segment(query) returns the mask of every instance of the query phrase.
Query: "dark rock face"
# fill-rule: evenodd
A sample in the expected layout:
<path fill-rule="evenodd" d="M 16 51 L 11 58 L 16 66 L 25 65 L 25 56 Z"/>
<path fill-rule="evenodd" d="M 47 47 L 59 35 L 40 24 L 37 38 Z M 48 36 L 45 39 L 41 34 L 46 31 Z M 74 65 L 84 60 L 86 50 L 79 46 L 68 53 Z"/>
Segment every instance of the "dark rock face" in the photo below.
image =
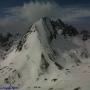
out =
<path fill-rule="evenodd" d="M 87 49 L 84 49 L 81 54 L 80 56 L 83 58 L 89 58 L 90 55 Z"/>
<path fill-rule="evenodd" d="M 53 79 L 51 81 L 55 82 L 59 79 Z"/>
<path fill-rule="evenodd" d="M 55 28 L 54 22 L 55 24 L 55 22 L 51 20 L 51 19 L 47 17 L 43 17 L 43 21 L 45 25 L 46 26 L 48 31 L 49 31 L 49 35 L 50 34 L 48 38 L 48 41 L 50 44 L 52 40 L 55 39 L 56 39 L 57 31 Z M 47 31 L 46 30 L 46 32 L 47 32 Z"/>
<path fill-rule="evenodd" d="M 55 63 L 55 65 L 59 68 L 57 69 L 61 70 L 65 68 L 56 62 Z"/>
<path fill-rule="evenodd" d="M 47 71 L 47 70 L 49 66 L 49 64 L 45 58 L 43 54 L 41 56 L 41 63 L 40 67 L 43 72 Z"/>
<path fill-rule="evenodd" d="M 62 29 L 66 26 L 65 25 L 62 21 L 63 20 L 57 19 L 56 21 L 52 20 L 51 19 L 51 23 L 52 25 L 54 30 L 57 29 Z"/>
<path fill-rule="evenodd" d="M 4 49 L 6 51 L 8 51 L 11 47 L 12 46 L 14 41 L 13 40 L 13 35 L 11 33 L 7 33 L 4 37 L 1 32 L 0 35 L 0 47 Z"/>
<path fill-rule="evenodd" d="M 87 30 L 83 30 L 81 33 L 82 37 L 82 40 L 85 41 L 89 39 L 90 38 L 90 34 Z"/>
<path fill-rule="evenodd" d="M 73 90 L 80 90 L 81 88 L 82 87 L 78 87 Z"/>
<path fill-rule="evenodd" d="M 27 38 L 27 34 L 25 35 L 24 36 L 19 42 L 17 46 L 16 52 L 17 51 L 21 51 L 23 46 L 26 41 Z"/>
<path fill-rule="evenodd" d="M 70 56 L 75 62 L 78 67 L 80 63 L 82 63 L 80 59 L 79 59 L 75 53 L 71 53 Z"/>
<path fill-rule="evenodd" d="M 15 70 L 11 72 L 13 73 L 6 78 L 4 80 L 5 83 L 11 86 L 14 85 L 17 81 L 18 83 L 21 78 L 21 74 L 16 70 Z M 20 83 L 21 83 L 21 82 L 20 81 Z"/>
<path fill-rule="evenodd" d="M 58 19 L 55 21 L 52 20 L 51 22 L 52 26 L 55 31 L 56 34 L 58 29 L 62 29 L 62 35 L 67 36 L 65 35 L 71 36 L 75 36 L 79 34 L 79 33 L 76 28 L 70 25 L 64 24 L 64 22 L 62 20 Z"/>
<path fill-rule="evenodd" d="M 1 32 L 0 35 L 0 47 L 2 50 L 7 52 L 8 51 L 9 51 L 14 44 L 14 43 L 18 42 L 18 38 L 19 39 L 21 35 L 18 33 L 13 34 L 9 32 L 7 32 L 4 36 Z"/>
<path fill-rule="evenodd" d="M 62 35 L 67 36 L 65 35 L 71 36 L 75 36 L 79 34 L 79 31 L 78 33 L 77 29 L 70 25 L 69 27 L 67 24 L 63 30 Z"/>
<path fill-rule="evenodd" d="M 7 56 L 7 54 L 11 52 L 12 51 L 10 51 L 14 44 L 15 45 L 17 41 L 18 43 L 18 37 L 20 36 L 15 37 L 15 35 L 9 32 L 7 33 L 4 35 L 2 34 L 4 33 L 0 33 L 0 59 L 5 60 L 5 59 Z"/>

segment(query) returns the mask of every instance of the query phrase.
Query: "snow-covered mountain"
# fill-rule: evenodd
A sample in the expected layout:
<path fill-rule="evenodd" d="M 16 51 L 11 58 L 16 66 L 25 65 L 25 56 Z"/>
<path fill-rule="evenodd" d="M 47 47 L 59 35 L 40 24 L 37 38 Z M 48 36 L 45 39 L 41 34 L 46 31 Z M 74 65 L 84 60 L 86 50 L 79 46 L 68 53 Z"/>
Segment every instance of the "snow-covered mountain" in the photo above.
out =
<path fill-rule="evenodd" d="M 17 89 L 22 90 L 89 90 L 90 88 L 90 43 L 90 39 L 86 37 L 87 35 L 78 34 L 80 33 L 74 28 L 65 24 L 59 19 L 55 21 L 47 17 L 43 17 L 35 23 L 34 23 L 30 29 L 23 37 L 15 48 L 9 53 L 5 59 L 5 60 L 0 63 L 0 88 L 2 88 L 2 89 L 9 86 L 13 88 L 17 87 Z M 86 38 L 82 39 L 82 36 Z"/>
<path fill-rule="evenodd" d="M 5 61 L 6 56 L 7 58 L 8 53 L 10 53 L 12 51 L 19 41 L 21 36 L 19 33 L 15 33 L 15 35 L 9 32 L 8 32 L 4 34 L 2 33 L 0 33 L 0 61 L 1 63 L 4 59 Z"/>

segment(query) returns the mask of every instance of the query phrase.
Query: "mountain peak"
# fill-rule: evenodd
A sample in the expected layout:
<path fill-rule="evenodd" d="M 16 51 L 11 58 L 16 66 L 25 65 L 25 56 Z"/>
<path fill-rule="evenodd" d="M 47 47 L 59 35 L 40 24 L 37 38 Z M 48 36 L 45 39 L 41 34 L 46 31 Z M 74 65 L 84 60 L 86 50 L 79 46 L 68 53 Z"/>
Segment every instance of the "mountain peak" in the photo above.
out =
<path fill-rule="evenodd" d="M 22 38 L 15 49 L 11 52 L 9 54 L 1 64 L 0 67 L 0 86 L 4 87 L 5 85 L 8 86 L 16 86 L 20 89 L 18 90 L 29 90 L 29 89 L 33 90 L 37 88 L 43 90 L 50 90 L 53 88 L 58 89 L 63 89 L 67 90 L 67 85 L 68 86 L 68 90 L 72 90 L 71 89 L 70 85 L 72 84 L 72 87 L 79 82 L 80 85 L 82 85 L 81 78 L 76 76 L 84 75 L 82 76 L 84 77 L 88 75 L 88 78 L 90 75 L 86 73 L 82 74 L 84 71 L 85 73 L 87 68 L 88 71 L 87 65 L 87 61 L 90 60 L 90 50 L 89 45 L 90 47 L 90 41 L 85 40 L 85 42 L 78 36 L 77 35 L 77 30 L 70 26 L 65 25 L 60 19 L 56 20 L 55 21 L 47 17 L 43 17 L 32 25 L 30 29 Z M 82 78 L 83 82 L 87 83 L 86 82 L 89 81 L 84 79 L 84 78 Z M 60 87 L 60 85 L 63 86 L 65 85 L 66 87 Z M 58 33 L 58 31 L 63 31 L 60 33 Z M 69 84 L 67 78 L 68 78 L 70 82 Z M 55 86 L 56 83 L 59 86 Z M 65 81 L 66 82 L 61 82 L 61 81 Z M 90 66 L 90 62 L 88 65 Z M 79 68 L 76 67 L 80 66 L 79 67 Z M 81 68 L 83 67 L 85 67 L 85 68 Z M 85 85 L 87 86 L 89 84 Z M 46 82 L 47 79 L 47 84 Z M 73 31 L 74 29 L 74 33 Z"/>

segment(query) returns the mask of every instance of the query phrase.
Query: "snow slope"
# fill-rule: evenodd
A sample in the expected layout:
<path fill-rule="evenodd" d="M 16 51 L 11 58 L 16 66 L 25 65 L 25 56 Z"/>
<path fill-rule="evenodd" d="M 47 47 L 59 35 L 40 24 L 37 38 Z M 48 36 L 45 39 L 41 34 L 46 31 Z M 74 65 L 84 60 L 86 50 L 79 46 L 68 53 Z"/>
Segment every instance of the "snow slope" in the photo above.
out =
<path fill-rule="evenodd" d="M 44 17 L 40 19 L 40 20 L 33 24 L 29 32 L 25 34 L 20 42 L 17 46 L 18 47 L 14 49 L 0 65 L 0 88 L 11 86 L 9 87 L 17 87 L 18 89 L 19 90 L 90 90 L 90 57 L 89 53 L 90 51 L 89 47 L 90 43 L 90 39 L 85 42 L 83 42 L 79 36 L 73 37 L 69 37 L 69 36 L 66 38 L 59 33 L 55 33 L 55 30 L 54 30 L 50 19 L 46 17 Z M 57 37 L 57 38 L 55 37 L 56 35 Z"/>

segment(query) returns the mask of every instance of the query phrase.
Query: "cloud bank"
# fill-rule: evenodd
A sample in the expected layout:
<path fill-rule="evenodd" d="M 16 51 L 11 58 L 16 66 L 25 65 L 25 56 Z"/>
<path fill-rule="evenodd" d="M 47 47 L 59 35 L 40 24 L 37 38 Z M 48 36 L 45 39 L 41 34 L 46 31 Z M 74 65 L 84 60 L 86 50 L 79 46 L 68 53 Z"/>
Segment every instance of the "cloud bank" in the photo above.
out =
<path fill-rule="evenodd" d="M 61 18 L 63 21 L 68 22 L 73 22 L 77 21 L 75 22 L 79 21 L 79 18 L 88 17 L 90 17 L 90 8 L 86 9 L 88 8 L 83 8 L 74 6 L 70 7 L 72 6 L 68 7 L 70 6 L 66 7 L 62 7 L 60 6 L 56 3 L 52 2 L 53 3 L 49 2 L 42 2 L 44 3 L 37 2 L 33 3 L 35 2 L 31 2 L 27 4 L 25 4 L 22 6 L 15 7 L 9 8 L 5 10 L 6 15 L 4 17 L 0 18 L 0 29 L 3 33 L 4 31 L 8 32 L 6 31 L 17 32 L 26 32 L 24 31 L 28 30 L 29 25 L 30 25 L 34 22 L 38 20 L 40 18 L 44 16 L 46 16 L 54 18 Z"/>

